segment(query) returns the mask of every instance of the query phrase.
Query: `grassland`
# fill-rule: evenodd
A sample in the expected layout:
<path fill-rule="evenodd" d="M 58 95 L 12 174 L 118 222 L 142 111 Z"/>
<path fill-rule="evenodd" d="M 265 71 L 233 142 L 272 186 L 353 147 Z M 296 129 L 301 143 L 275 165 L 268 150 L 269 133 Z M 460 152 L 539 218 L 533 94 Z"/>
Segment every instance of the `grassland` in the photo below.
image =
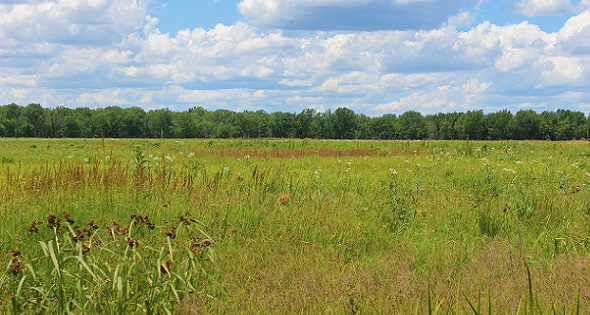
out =
<path fill-rule="evenodd" d="M 251 314 L 255 313 L 352 314 L 418 313 L 455 314 L 512 313 L 516 314 L 590 313 L 590 146 L 589 142 L 349 141 L 287 140 L 226 140 L 0 139 L 0 314 Z"/>

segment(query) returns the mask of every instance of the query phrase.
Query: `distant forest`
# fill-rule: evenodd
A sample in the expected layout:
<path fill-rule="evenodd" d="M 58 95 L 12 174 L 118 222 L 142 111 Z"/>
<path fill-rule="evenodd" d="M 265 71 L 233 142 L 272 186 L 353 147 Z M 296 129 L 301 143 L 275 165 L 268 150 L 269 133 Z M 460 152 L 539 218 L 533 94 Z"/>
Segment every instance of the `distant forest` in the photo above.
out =
<path fill-rule="evenodd" d="M 441 140 L 464 139 L 478 140 L 489 139 L 494 140 L 525 139 L 566 140 L 586 138 L 590 127 L 590 117 L 579 111 L 564 110 L 536 112 L 532 110 L 520 110 L 515 113 L 505 110 L 486 114 L 481 110 L 423 115 L 416 111 L 408 111 L 400 115 L 388 114 L 378 117 L 370 117 L 345 108 L 339 108 L 333 111 L 319 112 L 308 108 L 299 113 L 254 111 L 237 112 L 221 109 L 210 111 L 198 106 L 181 112 L 162 109 L 145 111 L 138 107 L 122 108 L 114 106 L 92 109 L 82 107 L 73 109 L 64 107 L 44 108 L 38 104 L 23 106 L 14 104 L 0 105 L 0 137 L 87 138 L 305 138 L 338 139 L 437 139 Z"/>

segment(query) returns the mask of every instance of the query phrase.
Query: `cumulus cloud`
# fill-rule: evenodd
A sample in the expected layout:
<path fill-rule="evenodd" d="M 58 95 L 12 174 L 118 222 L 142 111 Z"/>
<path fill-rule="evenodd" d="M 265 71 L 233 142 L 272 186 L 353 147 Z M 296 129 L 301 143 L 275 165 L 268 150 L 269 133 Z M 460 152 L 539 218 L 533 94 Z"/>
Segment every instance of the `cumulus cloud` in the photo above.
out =
<path fill-rule="evenodd" d="M 148 0 L 83 0 L 77 1 L 57 0 L 55 1 L 29 1 L 14 3 L 6 3 L 0 4 L 0 39 L 9 39 L 1 44 L 6 47 L 14 47 L 24 42 L 29 43 L 90 44 L 107 44 L 119 41 L 121 37 L 142 27 L 148 8 Z"/>
<path fill-rule="evenodd" d="M 590 103 L 590 47 L 585 39 L 590 37 L 590 11 L 583 11 L 571 17 L 557 33 L 547 33 L 531 22 L 503 25 L 485 21 L 465 30 L 470 15 L 462 12 L 450 19 L 448 14 L 433 26 L 419 30 L 410 30 L 407 23 L 402 27 L 381 27 L 377 30 L 319 31 L 295 32 L 267 27 L 279 22 L 287 10 L 304 20 L 309 12 L 318 12 L 329 7 L 358 11 L 362 5 L 372 4 L 384 10 L 389 6 L 407 14 L 410 19 L 420 19 L 408 11 L 409 6 L 431 6 L 434 11 L 443 2 L 431 0 L 398 0 L 394 1 L 354 0 L 344 3 L 334 0 L 307 0 L 293 1 L 243 0 L 239 5 L 247 20 L 230 25 L 219 24 L 211 29 L 196 28 L 172 34 L 158 32 L 158 20 L 150 16 L 146 4 L 138 0 L 91 0 L 75 2 L 60 0 L 51 2 L 5 3 L 0 5 L 0 100 L 23 104 L 38 102 L 48 106 L 141 106 L 147 109 L 168 106 L 180 110 L 197 105 L 213 108 L 297 111 L 306 108 L 326 109 L 346 106 L 368 114 L 399 113 L 412 109 L 431 112 L 479 109 L 495 110 L 507 106 L 550 106 L 552 102 L 575 109 Z M 54 35 L 45 29 L 67 28 L 72 23 L 88 38 L 80 39 L 70 34 Z M 335 24 L 328 22 L 318 29 L 331 29 Z M 282 26 L 291 28 L 301 22 L 293 21 Z M 260 5 L 260 13 L 253 12 L 254 5 Z M 109 13 L 118 18 L 108 22 Z M 18 21 L 26 21 L 19 30 Z M 458 5 L 451 11 L 458 12 Z"/>
<path fill-rule="evenodd" d="M 446 22 L 451 17 L 457 15 L 463 6 L 475 2 L 470 0 L 445 1 L 439 0 L 398 0 L 394 1 L 376 0 L 350 0 L 346 1 L 324 0 L 243 0 L 238 5 L 238 9 L 248 23 L 262 26 L 285 29 L 306 30 L 396 30 L 419 29 L 434 29 Z"/>
<path fill-rule="evenodd" d="M 569 19 L 561 29 L 558 34 L 558 42 L 559 48 L 568 53 L 584 55 L 590 53 L 590 42 L 586 39 L 590 38 L 590 10 L 586 10 L 581 13 L 580 14 Z"/>
<path fill-rule="evenodd" d="M 570 2 L 570 0 L 522 0 L 516 4 L 515 9 L 522 14 L 529 17 L 546 15 L 561 14 L 574 10 L 574 6 Z"/>

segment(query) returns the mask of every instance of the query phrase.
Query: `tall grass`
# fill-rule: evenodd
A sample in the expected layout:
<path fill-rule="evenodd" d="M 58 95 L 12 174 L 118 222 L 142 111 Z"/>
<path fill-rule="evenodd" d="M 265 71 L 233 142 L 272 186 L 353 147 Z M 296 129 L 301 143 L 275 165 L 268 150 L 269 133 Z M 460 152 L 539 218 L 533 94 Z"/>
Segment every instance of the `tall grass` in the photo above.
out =
<path fill-rule="evenodd" d="M 586 142 L 474 142 L 264 140 L 74 140 L 12 139 L 0 141 L 0 211 L 4 219 L 0 226 L 0 314 L 79 314 L 324 313 L 336 314 L 387 313 L 476 314 L 493 313 L 590 313 L 590 281 L 587 276 L 590 214 L 589 204 L 590 148 Z"/>

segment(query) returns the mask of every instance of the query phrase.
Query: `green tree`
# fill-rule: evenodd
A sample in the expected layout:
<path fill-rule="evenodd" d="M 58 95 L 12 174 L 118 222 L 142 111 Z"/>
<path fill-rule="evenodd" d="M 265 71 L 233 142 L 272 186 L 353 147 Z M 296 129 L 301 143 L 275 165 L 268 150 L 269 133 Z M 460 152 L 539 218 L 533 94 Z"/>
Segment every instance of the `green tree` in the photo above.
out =
<path fill-rule="evenodd" d="M 316 112 L 312 109 L 306 109 L 297 114 L 296 121 L 296 138 L 311 138 L 312 136 L 311 129 L 312 123 L 316 114 Z"/>
<path fill-rule="evenodd" d="M 450 113 L 445 113 L 439 114 L 440 118 L 439 119 L 439 139 L 451 140 L 458 139 L 459 137 L 458 133 L 455 126 L 458 119 L 464 114 L 461 113 L 454 112 Z"/>
<path fill-rule="evenodd" d="M 374 118 L 371 123 L 373 129 L 372 133 L 375 139 L 396 139 L 398 136 L 396 128 L 397 122 L 397 116 L 394 114 L 385 114 L 381 116 Z"/>
<path fill-rule="evenodd" d="M 422 114 L 416 111 L 411 110 L 404 113 L 398 117 L 397 121 L 402 139 L 425 139 L 427 136 L 427 127 L 426 122 Z"/>
<path fill-rule="evenodd" d="M 556 113 L 552 111 L 544 111 L 538 116 L 539 120 L 539 133 L 541 138 L 547 140 L 555 140 L 557 132 L 558 118 Z"/>
<path fill-rule="evenodd" d="M 21 114 L 22 107 L 14 103 L 8 105 L 4 105 L 0 107 L 0 121 L 4 127 L 4 132 L 3 136 L 12 137 L 16 137 L 21 136 L 20 126 Z"/>
<path fill-rule="evenodd" d="M 486 115 L 487 131 L 489 138 L 493 140 L 512 139 L 514 136 L 514 117 L 510 111 L 504 109 L 494 113 L 490 113 Z"/>
<path fill-rule="evenodd" d="M 332 120 L 332 124 L 333 134 L 335 138 L 340 139 L 353 139 L 358 128 L 358 118 L 356 114 L 351 110 L 346 108 L 337 108 L 331 116 Z"/>
<path fill-rule="evenodd" d="M 334 138 L 334 134 L 332 126 L 332 120 L 331 116 L 332 116 L 331 110 L 327 110 L 326 112 L 318 113 L 315 115 L 311 125 L 311 135 L 313 138 L 328 139 Z"/>
<path fill-rule="evenodd" d="M 293 138 L 296 136 L 297 126 L 297 116 L 292 113 L 278 112 L 274 112 L 269 115 L 271 136 L 278 138 Z"/>
<path fill-rule="evenodd" d="M 94 127 L 92 123 L 94 119 L 94 113 L 96 112 L 85 107 L 75 108 L 73 115 L 76 123 L 74 124 L 70 122 L 67 133 L 72 135 L 77 134 L 81 137 L 88 138 L 97 137 L 98 131 L 94 130 Z"/>
<path fill-rule="evenodd" d="M 146 113 L 145 122 L 145 126 L 147 133 L 148 137 L 155 138 L 168 138 L 172 137 L 173 133 L 172 115 L 171 111 L 167 108 L 163 109 L 151 110 Z"/>
<path fill-rule="evenodd" d="M 23 131 L 23 135 L 27 137 L 43 137 L 47 136 L 47 126 L 48 116 L 46 111 L 40 104 L 32 103 L 23 108 L 21 115 L 24 117 L 21 123 L 21 127 Z"/>
<path fill-rule="evenodd" d="M 586 118 L 582 112 L 567 110 L 557 110 L 556 114 L 558 122 L 557 123 L 556 138 L 559 140 L 570 140 L 576 138 L 580 139 L 586 136 Z"/>
<path fill-rule="evenodd" d="M 425 120 L 427 128 L 428 139 L 432 140 L 436 140 L 440 138 L 439 126 L 442 119 L 442 116 L 439 114 L 435 114 L 433 115 L 427 115 L 425 116 Z"/>
<path fill-rule="evenodd" d="M 120 131 L 121 136 L 128 138 L 138 138 L 145 137 L 145 130 L 144 128 L 145 124 L 146 112 L 142 108 L 138 107 L 130 107 L 122 110 L 121 114 L 122 114 L 121 120 L 122 127 Z"/>
<path fill-rule="evenodd" d="M 540 131 L 540 126 L 538 114 L 532 110 L 519 110 L 515 115 L 514 119 L 515 121 L 515 139 L 523 140 L 526 139 L 542 139 Z"/>
<path fill-rule="evenodd" d="M 195 119 L 192 117 L 191 112 L 187 112 L 173 113 L 172 117 L 172 122 L 173 136 L 176 138 L 194 138 L 198 136 L 198 131 Z"/>
<path fill-rule="evenodd" d="M 459 135 L 459 139 L 482 140 L 487 136 L 486 131 L 485 117 L 482 110 L 475 111 L 469 111 L 460 116 L 455 123 L 455 128 Z"/>

